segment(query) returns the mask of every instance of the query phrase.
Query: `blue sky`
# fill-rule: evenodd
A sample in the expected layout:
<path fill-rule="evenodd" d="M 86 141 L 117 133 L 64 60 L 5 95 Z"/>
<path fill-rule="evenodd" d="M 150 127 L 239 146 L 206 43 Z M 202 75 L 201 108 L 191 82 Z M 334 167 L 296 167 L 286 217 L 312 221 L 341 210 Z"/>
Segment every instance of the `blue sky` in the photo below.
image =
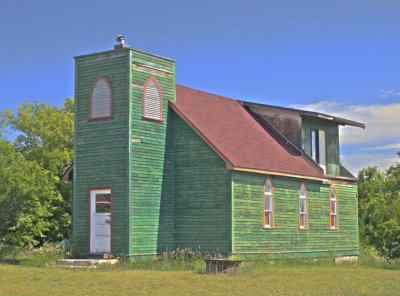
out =
<path fill-rule="evenodd" d="M 0 31 L 1 35 L 0 58 L 0 108 L 15 108 L 24 98 L 52 103 L 61 106 L 64 98 L 74 94 L 74 63 L 73 56 L 112 49 L 117 35 L 123 34 L 128 45 L 176 60 L 176 81 L 180 84 L 237 99 L 284 106 L 294 106 L 341 116 L 366 123 L 368 129 L 341 128 L 341 153 L 343 163 L 354 172 L 363 167 L 374 165 L 384 168 L 398 160 L 395 151 L 400 150 L 400 20 L 400 1 L 319 1 L 172 1 L 83 1 L 2 1 L 0 5 Z"/>

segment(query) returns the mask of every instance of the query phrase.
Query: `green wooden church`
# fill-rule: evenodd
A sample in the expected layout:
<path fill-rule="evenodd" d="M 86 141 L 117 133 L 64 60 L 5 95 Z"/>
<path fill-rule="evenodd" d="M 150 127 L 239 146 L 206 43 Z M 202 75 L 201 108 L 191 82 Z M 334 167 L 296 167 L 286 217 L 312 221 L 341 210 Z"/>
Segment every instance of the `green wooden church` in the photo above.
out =
<path fill-rule="evenodd" d="M 150 258 L 168 249 L 183 248 L 247 257 L 262 256 L 273 258 L 280 256 L 316 257 L 331 254 L 338 256 L 358 256 L 357 179 L 340 164 L 338 125 L 347 125 L 364 128 L 364 124 L 325 114 L 236 100 L 175 84 L 175 64 L 174 60 L 125 46 L 121 43 L 113 50 L 75 57 L 75 125 L 74 162 L 63 177 L 73 181 L 72 222 L 72 234 L 80 239 L 81 249 L 88 256 L 110 254 L 127 256 L 134 260 Z"/>

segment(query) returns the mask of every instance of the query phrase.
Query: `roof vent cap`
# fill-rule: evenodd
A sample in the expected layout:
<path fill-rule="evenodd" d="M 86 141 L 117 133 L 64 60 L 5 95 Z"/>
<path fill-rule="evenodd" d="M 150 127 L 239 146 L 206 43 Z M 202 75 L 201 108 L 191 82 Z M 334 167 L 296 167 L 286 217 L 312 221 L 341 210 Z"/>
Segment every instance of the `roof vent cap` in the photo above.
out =
<path fill-rule="evenodd" d="M 117 42 L 119 42 L 119 44 L 114 46 L 115 51 L 116 50 L 123 49 L 125 48 L 124 41 L 124 37 L 123 35 L 119 35 L 116 39 Z"/>
<path fill-rule="evenodd" d="M 116 39 L 116 41 L 120 43 L 121 46 L 124 46 L 124 36 L 123 35 L 119 35 Z"/>

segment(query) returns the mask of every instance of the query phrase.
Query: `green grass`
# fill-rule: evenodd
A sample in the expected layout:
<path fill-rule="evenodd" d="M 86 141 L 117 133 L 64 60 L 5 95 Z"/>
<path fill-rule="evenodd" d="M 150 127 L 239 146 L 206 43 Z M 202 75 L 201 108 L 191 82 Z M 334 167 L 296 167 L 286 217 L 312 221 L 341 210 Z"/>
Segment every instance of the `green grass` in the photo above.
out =
<path fill-rule="evenodd" d="M 400 288 L 400 270 L 385 270 L 361 267 L 357 265 L 320 266 L 274 266 L 263 269 L 258 267 L 251 271 L 222 274 L 200 274 L 190 271 L 166 271 L 113 269 L 115 270 L 91 269 L 76 269 L 42 268 L 2 264 L 0 268 L 0 295 L 189 295 L 316 295 L 398 295 Z"/>
<path fill-rule="evenodd" d="M 222 274 L 205 274 L 205 265 L 199 252 L 188 250 L 172 251 L 161 256 L 159 260 L 137 262 L 133 263 L 128 260 L 121 260 L 115 265 L 91 269 L 85 268 L 71 269 L 54 266 L 54 261 L 58 258 L 67 256 L 57 247 L 48 245 L 43 248 L 32 250 L 21 250 L 9 252 L 14 259 L 3 257 L 3 264 L 0 264 L 0 295 L 193 295 L 400 295 L 400 261 L 385 261 L 378 257 L 370 250 L 362 250 L 359 261 L 334 265 L 332 257 L 317 260 L 307 259 L 282 259 L 273 261 L 263 260 L 245 261 L 238 270 Z"/>

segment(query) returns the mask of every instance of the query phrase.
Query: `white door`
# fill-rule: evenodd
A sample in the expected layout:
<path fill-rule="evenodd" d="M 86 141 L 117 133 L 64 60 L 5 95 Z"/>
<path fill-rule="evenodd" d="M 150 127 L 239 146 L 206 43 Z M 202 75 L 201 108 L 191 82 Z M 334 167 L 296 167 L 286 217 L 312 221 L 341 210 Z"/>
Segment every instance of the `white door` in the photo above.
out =
<path fill-rule="evenodd" d="M 111 189 L 92 189 L 90 195 L 90 208 L 90 253 L 95 254 L 102 254 L 111 252 L 111 234 L 112 218 L 111 214 L 112 208 L 112 198 Z"/>

